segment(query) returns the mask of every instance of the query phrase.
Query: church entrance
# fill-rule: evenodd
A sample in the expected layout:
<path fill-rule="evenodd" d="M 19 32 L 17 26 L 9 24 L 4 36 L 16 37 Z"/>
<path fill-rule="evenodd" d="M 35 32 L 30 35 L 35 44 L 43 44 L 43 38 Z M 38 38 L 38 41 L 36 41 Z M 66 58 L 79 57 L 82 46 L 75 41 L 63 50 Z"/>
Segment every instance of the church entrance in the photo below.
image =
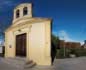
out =
<path fill-rule="evenodd" d="M 16 37 L 16 56 L 26 56 L 26 33 L 18 35 Z"/>

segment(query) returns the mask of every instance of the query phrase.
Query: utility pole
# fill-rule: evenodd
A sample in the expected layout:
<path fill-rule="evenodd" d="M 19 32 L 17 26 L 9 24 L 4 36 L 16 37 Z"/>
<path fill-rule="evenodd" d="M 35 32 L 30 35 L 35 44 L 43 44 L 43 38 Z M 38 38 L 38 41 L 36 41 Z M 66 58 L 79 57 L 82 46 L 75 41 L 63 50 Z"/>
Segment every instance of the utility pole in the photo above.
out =
<path fill-rule="evenodd" d="M 63 35 L 64 44 L 63 44 L 64 56 L 64 58 L 66 53 L 65 52 L 66 49 L 65 46 L 65 40 Z"/>
<path fill-rule="evenodd" d="M 66 51 L 65 47 L 65 43 L 64 45 L 64 58 L 65 56 L 65 49 Z M 63 41 L 65 42 L 65 40 Z"/>

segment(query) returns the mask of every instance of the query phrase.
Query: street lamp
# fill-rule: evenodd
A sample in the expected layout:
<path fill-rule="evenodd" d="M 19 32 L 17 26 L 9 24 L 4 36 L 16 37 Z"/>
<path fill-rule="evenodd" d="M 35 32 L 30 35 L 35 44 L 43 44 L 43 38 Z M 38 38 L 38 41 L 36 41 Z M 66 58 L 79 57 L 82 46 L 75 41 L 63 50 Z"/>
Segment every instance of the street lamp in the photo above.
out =
<path fill-rule="evenodd" d="M 64 45 L 64 58 L 66 53 L 65 52 L 66 48 L 65 47 L 65 43 Z M 63 41 L 65 42 L 65 40 Z"/>
<path fill-rule="evenodd" d="M 64 58 L 66 54 L 65 51 L 66 49 L 65 44 L 65 40 L 63 35 L 64 44 L 63 42 L 63 44 L 64 56 Z"/>

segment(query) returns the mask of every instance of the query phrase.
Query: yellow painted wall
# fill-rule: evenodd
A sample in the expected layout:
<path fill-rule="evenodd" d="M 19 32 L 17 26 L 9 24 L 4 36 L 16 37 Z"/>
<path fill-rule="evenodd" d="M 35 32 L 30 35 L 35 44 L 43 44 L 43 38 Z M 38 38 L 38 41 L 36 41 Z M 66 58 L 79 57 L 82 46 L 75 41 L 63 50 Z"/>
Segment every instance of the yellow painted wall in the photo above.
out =
<path fill-rule="evenodd" d="M 12 31 L 10 31 L 6 33 L 5 34 L 6 38 L 5 36 L 5 57 L 15 57 L 15 53 L 14 50 L 15 52 L 14 48 L 15 50 L 14 42 L 14 37 Z"/>
<path fill-rule="evenodd" d="M 17 29 L 16 31 L 16 28 L 7 32 L 6 33 L 6 42 L 5 40 L 6 45 L 5 43 L 6 49 L 6 54 L 5 52 L 7 58 L 8 57 L 15 57 L 16 55 L 15 56 L 16 51 L 15 53 L 16 46 L 15 39 L 16 35 L 23 34 L 23 33 L 27 33 L 27 57 L 26 55 L 27 60 L 32 60 L 38 64 L 39 65 L 51 65 L 51 59 L 50 52 L 51 48 L 50 50 L 51 46 L 50 42 L 51 44 L 51 40 L 50 37 L 51 39 L 50 34 L 50 25 L 51 25 L 49 21 L 43 21 L 45 22 L 29 24 L 26 26 L 31 25 L 30 29 L 29 27 L 21 28 L 21 32 L 20 33 Z M 12 47 L 11 48 L 9 47 L 11 44 Z"/>
<path fill-rule="evenodd" d="M 45 44 L 45 35 L 44 30 L 45 32 L 44 24 L 42 23 L 35 23 L 37 24 L 32 24 L 32 26 L 31 31 L 29 35 L 29 39 L 30 45 L 29 43 L 30 49 L 29 48 L 30 54 L 30 59 L 33 59 L 36 63 L 37 61 L 39 65 L 43 60 L 42 59 L 43 55 L 43 51 Z"/>
<path fill-rule="evenodd" d="M 51 57 L 50 52 L 51 48 L 50 50 L 51 46 L 51 42 L 50 37 L 51 39 L 50 34 L 51 36 L 50 31 L 50 24 L 51 26 L 50 22 L 49 22 L 43 21 L 45 22 L 32 24 L 31 33 L 30 31 L 29 38 L 29 43 L 30 41 L 29 46 L 30 46 L 29 51 L 29 56 L 30 54 L 29 58 L 35 61 L 36 62 L 38 63 L 36 64 L 43 65 L 51 65 Z"/>

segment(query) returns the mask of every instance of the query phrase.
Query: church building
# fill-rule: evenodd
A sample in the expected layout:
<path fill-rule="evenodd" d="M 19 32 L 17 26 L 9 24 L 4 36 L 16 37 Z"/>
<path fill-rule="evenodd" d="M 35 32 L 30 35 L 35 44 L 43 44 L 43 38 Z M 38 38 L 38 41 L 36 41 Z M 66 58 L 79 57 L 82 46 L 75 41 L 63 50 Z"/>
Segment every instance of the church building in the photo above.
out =
<path fill-rule="evenodd" d="M 8 26 L 10 27 L 6 29 L 5 34 L 5 58 L 8 58 L 11 57 L 9 58 L 22 57 L 20 58 L 25 57 L 27 61 L 32 60 L 38 65 L 51 65 L 52 61 L 51 63 L 51 21 L 52 23 L 51 19 L 47 18 L 43 18 L 35 17 L 32 16 L 32 4 L 30 3 L 25 3 L 18 5 L 15 9 L 14 7 L 14 11 L 13 20 L 11 26 Z"/>

